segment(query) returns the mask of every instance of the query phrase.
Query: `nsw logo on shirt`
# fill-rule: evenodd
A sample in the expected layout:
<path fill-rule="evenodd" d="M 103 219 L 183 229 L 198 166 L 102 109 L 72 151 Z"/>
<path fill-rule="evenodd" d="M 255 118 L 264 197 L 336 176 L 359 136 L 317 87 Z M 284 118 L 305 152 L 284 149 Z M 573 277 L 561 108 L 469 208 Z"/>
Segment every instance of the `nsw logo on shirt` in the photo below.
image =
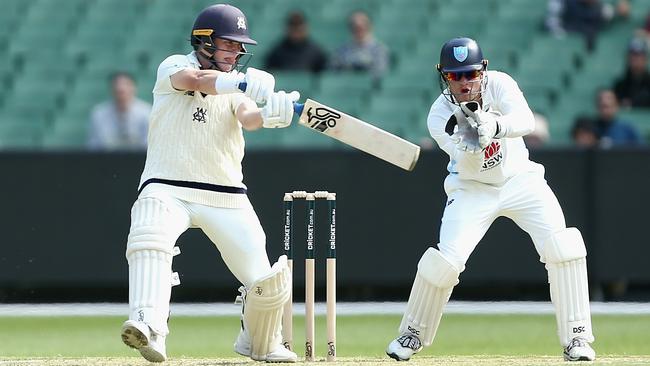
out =
<path fill-rule="evenodd" d="M 484 151 L 483 164 L 480 171 L 485 171 L 493 168 L 497 166 L 502 163 L 503 157 L 503 152 L 501 149 L 501 143 L 497 141 L 493 141 L 488 147 L 486 147 Z"/>

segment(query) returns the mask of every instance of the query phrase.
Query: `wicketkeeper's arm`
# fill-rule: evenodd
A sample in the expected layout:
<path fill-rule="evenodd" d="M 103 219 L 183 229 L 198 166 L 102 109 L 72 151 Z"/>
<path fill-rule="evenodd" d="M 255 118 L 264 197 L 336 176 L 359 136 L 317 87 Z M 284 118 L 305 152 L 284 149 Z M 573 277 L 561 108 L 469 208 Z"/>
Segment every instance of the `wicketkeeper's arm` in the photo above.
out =
<path fill-rule="evenodd" d="M 502 138 L 504 137 L 509 138 L 523 136 L 533 132 L 535 127 L 535 123 L 533 113 L 529 107 L 525 98 L 514 79 L 508 76 L 503 82 L 497 92 L 501 94 L 500 98 L 500 111 L 502 115 L 497 118 L 500 130 L 498 136 Z"/>

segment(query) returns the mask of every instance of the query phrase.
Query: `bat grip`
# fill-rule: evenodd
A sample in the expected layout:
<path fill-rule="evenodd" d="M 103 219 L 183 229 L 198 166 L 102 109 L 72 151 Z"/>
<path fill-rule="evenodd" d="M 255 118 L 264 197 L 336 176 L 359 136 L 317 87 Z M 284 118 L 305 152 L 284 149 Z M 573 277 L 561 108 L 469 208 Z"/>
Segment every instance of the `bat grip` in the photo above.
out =
<path fill-rule="evenodd" d="M 302 103 L 297 102 L 293 102 L 294 111 L 295 115 L 296 113 L 299 117 L 302 113 L 304 108 L 304 104 Z M 242 92 L 246 92 L 247 82 L 239 82 L 238 87 Z"/>

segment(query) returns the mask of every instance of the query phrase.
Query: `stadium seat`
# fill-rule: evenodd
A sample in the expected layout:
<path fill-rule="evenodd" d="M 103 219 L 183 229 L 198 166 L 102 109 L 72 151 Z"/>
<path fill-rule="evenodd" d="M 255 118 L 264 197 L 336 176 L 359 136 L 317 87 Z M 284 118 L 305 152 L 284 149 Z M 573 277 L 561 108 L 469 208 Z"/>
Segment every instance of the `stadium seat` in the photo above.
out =
<path fill-rule="evenodd" d="M 37 149 L 42 133 L 42 125 L 23 123 L 23 121 L 14 119 L 10 116 L 0 113 L 0 149 Z"/>
<path fill-rule="evenodd" d="M 88 131 L 87 132 L 88 125 L 86 124 L 71 123 L 64 116 L 56 119 L 55 120 L 52 127 L 43 132 L 41 143 L 42 147 L 50 149 L 77 149 L 85 147 L 86 144 Z"/>
<path fill-rule="evenodd" d="M 276 90 L 284 90 L 288 92 L 295 90 L 299 91 L 303 100 L 312 96 L 316 91 L 314 79 L 316 78 L 311 72 L 287 71 L 276 71 L 273 72 L 276 82 Z"/>
<path fill-rule="evenodd" d="M 373 87 L 373 80 L 370 74 L 365 72 L 325 72 L 320 75 L 320 81 L 319 85 L 321 92 L 342 93 L 339 95 L 343 96 L 347 93 L 369 93 Z"/>
<path fill-rule="evenodd" d="M 294 121 L 295 125 L 285 129 L 281 132 L 283 135 L 282 139 L 283 142 L 282 147 L 288 149 L 336 149 L 347 148 L 344 144 L 318 132 L 302 126 L 298 126 L 298 122 Z"/>
<path fill-rule="evenodd" d="M 387 99 L 380 96 L 375 96 L 370 102 L 368 107 L 361 113 L 360 118 L 364 121 L 377 127 L 402 137 L 405 136 L 407 131 L 415 127 L 416 122 L 415 117 L 418 111 L 416 109 L 422 105 L 418 104 L 415 108 L 412 101 L 406 100 L 400 102 L 391 98 Z"/>

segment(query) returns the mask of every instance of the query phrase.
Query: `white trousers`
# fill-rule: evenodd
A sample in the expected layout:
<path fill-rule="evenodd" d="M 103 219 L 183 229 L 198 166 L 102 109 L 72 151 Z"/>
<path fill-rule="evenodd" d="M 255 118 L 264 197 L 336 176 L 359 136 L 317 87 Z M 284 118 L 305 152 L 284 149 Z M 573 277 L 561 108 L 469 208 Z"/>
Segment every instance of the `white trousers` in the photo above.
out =
<path fill-rule="evenodd" d="M 200 228 L 214 244 L 220 253 L 225 263 L 234 276 L 248 289 L 253 283 L 271 272 L 271 267 L 266 250 L 266 237 L 256 213 L 250 203 L 244 208 L 225 208 L 213 207 L 185 201 L 177 199 L 168 193 L 162 185 L 149 185 L 140 195 L 138 199 L 155 198 L 161 201 L 167 210 L 166 215 L 170 215 L 169 219 L 160 224 L 166 227 L 152 228 L 148 229 L 163 234 L 170 249 L 174 246 L 179 236 L 189 228 Z"/>
<path fill-rule="evenodd" d="M 541 259 L 542 247 L 544 241 L 558 231 L 566 227 L 564 215 L 556 197 L 548 185 L 541 172 L 525 172 L 511 178 L 500 187 L 472 181 L 459 180 L 456 175 L 449 175 L 445 181 L 445 190 L 448 197 L 441 224 L 439 247 L 440 252 L 462 272 L 465 268 L 465 264 L 473 251 L 496 218 L 503 216 L 511 219 L 522 229 L 529 234 Z"/>

